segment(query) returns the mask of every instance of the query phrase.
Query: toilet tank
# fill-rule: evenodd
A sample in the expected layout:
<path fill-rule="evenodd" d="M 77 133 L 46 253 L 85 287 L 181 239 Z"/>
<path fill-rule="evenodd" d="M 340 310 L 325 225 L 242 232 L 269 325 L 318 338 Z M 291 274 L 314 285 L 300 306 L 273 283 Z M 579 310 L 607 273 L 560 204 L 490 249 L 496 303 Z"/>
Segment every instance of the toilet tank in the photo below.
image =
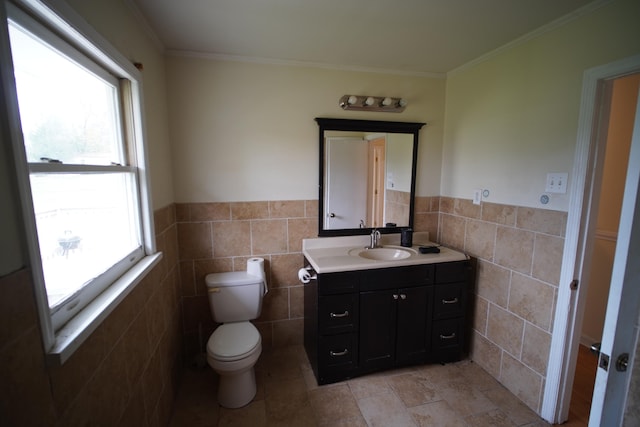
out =
<path fill-rule="evenodd" d="M 208 290 L 209 303 L 213 318 L 217 323 L 221 323 L 252 320 L 260 316 L 264 291 L 263 278 L 243 272 L 214 273 L 207 275 L 205 279 Z"/>

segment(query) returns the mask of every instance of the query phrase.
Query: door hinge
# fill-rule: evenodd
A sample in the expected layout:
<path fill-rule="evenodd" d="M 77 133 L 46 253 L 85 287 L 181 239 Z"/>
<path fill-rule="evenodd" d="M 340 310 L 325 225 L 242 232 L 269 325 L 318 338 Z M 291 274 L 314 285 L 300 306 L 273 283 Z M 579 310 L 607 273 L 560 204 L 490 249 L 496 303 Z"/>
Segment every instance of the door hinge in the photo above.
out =
<path fill-rule="evenodd" d="M 573 290 L 577 290 L 579 285 L 579 280 L 577 279 L 575 279 L 571 281 L 570 285 L 570 289 Z"/>

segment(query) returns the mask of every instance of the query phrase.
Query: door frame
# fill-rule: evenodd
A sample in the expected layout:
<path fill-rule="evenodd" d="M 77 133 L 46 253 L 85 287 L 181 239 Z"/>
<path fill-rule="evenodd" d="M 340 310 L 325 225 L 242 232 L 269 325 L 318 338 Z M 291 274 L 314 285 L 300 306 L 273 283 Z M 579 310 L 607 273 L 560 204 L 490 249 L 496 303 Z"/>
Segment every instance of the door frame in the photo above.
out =
<path fill-rule="evenodd" d="M 640 157 L 640 96 L 636 101 L 636 108 L 632 136 L 620 222 L 619 234 L 612 272 L 611 284 L 602 340 L 600 359 L 600 366 L 604 362 L 608 363 L 608 369 L 598 369 L 596 378 L 589 422 L 589 426 L 612 425 L 622 425 L 626 416 L 627 398 L 631 379 L 633 375 L 634 360 L 638 330 L 638 309 L 640 305 L 640 288 L 635 284 L 640 274 L 640 267 L 637 262 L 640 250 L 640 165 L 637 161 Z M 619 358 L 626 354 L 627 358 L 626 365 L 618 365 Z"/>
<path fill-rule="evenodd" d="M 384 227 L 386 191 L 386 137 L 382 136 L 371 139 L 367 139 L 368 143 L 368 154 L 369 162 L 368 166 L 367 193 L 367 210 L 369 222 L 369 227 Z"/>
<path fill-rule="evenodd" d="M 587 293 L 585 287 L 587 280 L 589 259 L 595 226 L 598 198 L 601 182 L 604 147 L 603 132 L 606 132 L 609 104 L 607 99 L 609 95 L 607 81 L 640 71 L 640 55 L 635 55 L 625 59 L 589 69 L 584 72 L 577 139 L 571 182 L 570 199 L 564 248 L 546 380 L 541 411 L 541 416 L 552 424 L 567 421 L 581 331 L 582 320 Z M 577 290 L 572 289 L 571 283 L 577 279 L 579 284 Z"/>

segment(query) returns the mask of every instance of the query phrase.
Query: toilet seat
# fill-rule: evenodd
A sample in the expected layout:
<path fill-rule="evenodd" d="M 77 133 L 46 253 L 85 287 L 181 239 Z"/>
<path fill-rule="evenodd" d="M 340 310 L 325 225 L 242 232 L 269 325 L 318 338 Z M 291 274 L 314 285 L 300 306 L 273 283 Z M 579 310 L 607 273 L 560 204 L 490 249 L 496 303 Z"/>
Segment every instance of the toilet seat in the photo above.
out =
<path fill-rule="evenodd" d="M 260 347 L 261 339 L 259 332 L 251 322 L 247 321 L 222 324 L 216 329 L 207 342 L 207 353 L 212 357 L 219 361 L 233 361 L 242 359 L 247 357 L 258 348 Z"/>

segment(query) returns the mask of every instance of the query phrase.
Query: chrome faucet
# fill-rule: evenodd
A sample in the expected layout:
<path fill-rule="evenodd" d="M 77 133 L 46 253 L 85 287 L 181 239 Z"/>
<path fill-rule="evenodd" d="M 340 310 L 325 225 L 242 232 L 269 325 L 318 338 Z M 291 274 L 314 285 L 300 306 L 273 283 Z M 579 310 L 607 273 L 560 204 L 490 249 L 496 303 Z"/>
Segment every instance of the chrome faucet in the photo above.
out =
<path fill-rule="evenodd" d="M 372 229 L 372 231 L 370 237 L 370 246 L 366 249 L 373 249 L 381 247 L 379 242 L 381 237 L 380 231 L 376 229 Z"/>

